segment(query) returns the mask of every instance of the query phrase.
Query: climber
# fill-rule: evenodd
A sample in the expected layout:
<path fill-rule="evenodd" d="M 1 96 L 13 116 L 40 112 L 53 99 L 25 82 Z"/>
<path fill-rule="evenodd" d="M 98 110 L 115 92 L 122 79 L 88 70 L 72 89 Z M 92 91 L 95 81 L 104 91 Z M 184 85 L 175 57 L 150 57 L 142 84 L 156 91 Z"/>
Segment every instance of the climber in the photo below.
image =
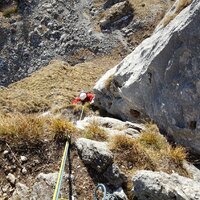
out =
<path fill-rule="evenodd" d="M 72 104 L 76 104 L 80 102 L 83 104 L 87 103 L 85 102 L 90 102 L 88 103 L 93 104 L 95 96 L 94 94 L 85 92 L 81 92 L 78 98 L 77 96 L 72 102 Z"/>

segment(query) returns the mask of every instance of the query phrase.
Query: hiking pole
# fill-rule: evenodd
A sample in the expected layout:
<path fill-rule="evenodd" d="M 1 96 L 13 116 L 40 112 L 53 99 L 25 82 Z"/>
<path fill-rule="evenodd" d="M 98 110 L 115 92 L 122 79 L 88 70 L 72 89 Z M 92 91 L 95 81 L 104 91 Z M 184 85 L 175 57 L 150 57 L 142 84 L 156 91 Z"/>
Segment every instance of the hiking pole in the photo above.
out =
<path fill-rule="evenodd" d="M 83 120 L 82 119 L 84 108 L 84 104 L 82 107 L 80 118 L 79 120 Z"/>

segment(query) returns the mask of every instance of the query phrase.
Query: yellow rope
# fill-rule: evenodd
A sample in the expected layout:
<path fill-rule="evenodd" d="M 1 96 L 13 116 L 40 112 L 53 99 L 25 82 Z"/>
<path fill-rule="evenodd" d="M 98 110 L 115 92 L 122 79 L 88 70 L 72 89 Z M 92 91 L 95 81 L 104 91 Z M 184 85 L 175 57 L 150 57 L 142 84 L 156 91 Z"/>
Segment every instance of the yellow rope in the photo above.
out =
<path fill-rule="evenodd" d="M 59 195 L 61 187 L 62 181 L 63 176 L 66 162 L 66 160 L 68 153 L 69 146 L 69 142 L 67 140 L 63 154 L 62 160 L 58 176 L 56 185 L 54 193 L 53 198 L 52 200 L 58 200 Z"/>

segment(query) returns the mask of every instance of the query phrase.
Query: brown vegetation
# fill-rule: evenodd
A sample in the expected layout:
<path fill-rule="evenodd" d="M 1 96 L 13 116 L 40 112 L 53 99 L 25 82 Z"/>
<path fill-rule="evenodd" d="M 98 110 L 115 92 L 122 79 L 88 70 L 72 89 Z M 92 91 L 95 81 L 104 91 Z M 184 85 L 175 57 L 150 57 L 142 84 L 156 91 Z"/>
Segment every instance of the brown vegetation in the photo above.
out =
<path fill-rule="evenodd" d="M 54 119 L 56 118 L 44 117 L 39 117 L 35 115 L 10 114 L 10 115 L 0 117 L 0 139 L 3 140 L 7 141 L 10 143 L 19 145 L 25 143 L 37 143 L 46 140 L 53 140 L 62 137 L 67 137 L 67 135 L 71 135 L 71 134 L 76 132 L 76 130 L 72 123 L 67 121 L 66 119 L 60 118 Z"/>
<path fill-rule="evenodd" d="M 1 94 L 0 101 L 0 113 L 20 112 L 23 113 L 32 113 L 45 111 L 54 105 L 58 106 L 69 105 L 74 97 L 78 95 L 81 90 L 91 91 L 95 83 L 100 77 L 106 71 L 112 67 L 117 64 L 118 60 L 108 56 L 109 57 L 100 58 L 96 59 L 92 62 L 90 62 L 79 64 L 73 67 L 64 62 L 58 61 L 51 62 L 51 64 L 34 73 L 30 76 L 20 81 L 10 85 L 9 87 L 4 89 L 0 89 Z"/>
<path fill-rule="evenodd" d="M 18 10 L 17 6 L 13 6 L 11 7 L 10 7 L 4 10 L 3 12 L 3 16 L 6 17 L 11 17 L 12 14 L 16 14 Z"/>
<path fill-rule="evenodd" d="M 175 11 L 173 13 L 166 16 L 165 17 L 163 21 L 163 25 L 164 27 L 168 25 L 170 22 L 171 21 L 185 8 L 192 3 L 192 0 L 179 0 L 177 3 L 176 8 L 175 6 Z"/>
<path fill-rule="evenodd" d="M 12 1 L 4 2 L 6 1 L 1 1 L 0 4 L 0 12 L 2 12 L 2 16 L 7 17 L 11 17 L 12 15 L 17 13 L 18 11 L 18 2 L 19 4 L 18 0 L 10 0 Z"/>
<path fill-rule="evenodd" d="M 154 167 L 150 157 L 149 156 L 143 149 L 141 145 L 140 144 L 136 142 L 136 140 L 129 137 L 130 136 L 122 135 L 117 135 L 113 137 L 111 141 L 111 150 L 115 152 L 117 154 L 116 158 L 120 163 L 120 165 L 124 165 L 128 168 L 126 169 L 132 169 L 133 167 L 137 169 L 146 169 L 153 170 Z"/>
<path fill-rule="evenodd" d="M 115 75 L 111 75 L 111 77 L 110 75 L 106 81 L 105 79 L 105 83 L 103 84 L 105 84 L 105 88 L 108 90 L 110 90 L 110 88 L 112 84 L 114 76 Z"/>
<path fill-rule="evenodd" d="M 84 131 L 83 134 L 84 137 L 90 139 L 98 141 L 103 141 L 107 140 L 108 137 L 106 132 L 103 128 L 102 129 L 96 121 L 94 121 L 88 125 Z"/>
<path fill-rule="evenodd" d="M 52 118 L 54 119 L 50 119 L 49 126 L 49 132 L 55 135 L 53 136 L 56 137 L 58 136 L 56 135 L 62 135 L 66 134 L 67 135 L 71 135 L 76 132 L 76 129 L 72 123 L 63 118 Z"/>
<path fill-rule="evenodd" d="M 110 144 L 111 149 L 116 155 L 116 162 L 118 162 L 120 166 L 124 166 L 126 170 L 130 171 L 134 171 L 140 169 L 146 169 L 158 171 L 163 171 L 168 173 L 172 173 L 174 171 L 180 174 L 180 175 L 189 176 L 186 171 L 183 167 L 182 162 L 186 159 L 187 155 L 186 150 L 182 147 L 172 147 L 162 135 L 160 134 L 156 125 L 148 124 L 145 131 L 142 132 L 140 137 L 136 139 L 130 137 L 125 135 L 121 135 L 115 136 L 111 139 Z"/>

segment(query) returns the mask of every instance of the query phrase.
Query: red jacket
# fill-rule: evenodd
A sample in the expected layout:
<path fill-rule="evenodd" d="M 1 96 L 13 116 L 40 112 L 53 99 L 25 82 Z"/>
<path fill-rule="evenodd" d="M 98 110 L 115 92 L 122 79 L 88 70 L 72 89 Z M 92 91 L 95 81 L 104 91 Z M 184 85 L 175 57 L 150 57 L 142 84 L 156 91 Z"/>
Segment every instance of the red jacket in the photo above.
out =
<path fill-rule="evenodd" d="M 82 102 L 84 104 L 87 102 L 91 102 L 94 98 L 95 97 L 94 94 L 88 93 L 86 93 L 87 96 L 85 100 L 82 101 L 80 98 L 81 97 L 76 97 L 72 102 L 72 104 L 77 104 L 78 102 Z"/>

